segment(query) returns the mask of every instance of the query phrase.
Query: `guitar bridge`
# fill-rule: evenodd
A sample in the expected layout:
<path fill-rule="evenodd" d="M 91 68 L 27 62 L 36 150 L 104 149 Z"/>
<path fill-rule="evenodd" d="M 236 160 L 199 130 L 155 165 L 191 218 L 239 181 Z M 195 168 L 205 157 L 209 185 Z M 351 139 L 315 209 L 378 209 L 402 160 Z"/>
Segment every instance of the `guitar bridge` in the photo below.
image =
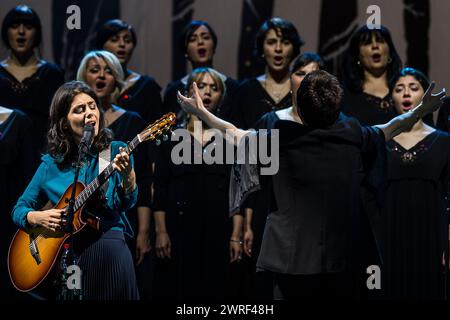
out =
<path fill-rule="evenodd" d="M 30 252 L 32 256 L 35 260 L 38 266 L 41 262 L 42 262 L 37 245 L 36 241 L 36 237 L 33 233 L 31 234 L 30 235 L 30 242 L 29 246 Z"/>

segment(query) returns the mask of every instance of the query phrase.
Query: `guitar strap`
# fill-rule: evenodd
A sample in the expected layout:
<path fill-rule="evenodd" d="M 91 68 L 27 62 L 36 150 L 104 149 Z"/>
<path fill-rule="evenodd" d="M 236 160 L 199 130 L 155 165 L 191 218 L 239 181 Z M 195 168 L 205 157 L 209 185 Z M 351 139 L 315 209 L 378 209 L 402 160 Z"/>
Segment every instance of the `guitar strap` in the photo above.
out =
<path fill-rule="evenodd" d="M 99 174 L 109 165 L 111 156 L 111 144 L 110 146 L 99 153 L 98 175 Z M 97 216 L 93 213 L 86 209 L 83 212 L 87 215 L 86 218 L 86 223 L 95 229 L 99 231 L 100 229 L 101 218 Z M 101 188 L 103 195 L 106 195 L 106 192 L 109 184 L 108 180 L 101 186 Z"/>
<path fill-rule="evenodd" d="M 99 157 L 99 170 L 98 174 L 99 174 L 110 164 L 111 160 L 111 144 L 110 146 L 100 152 Z M 102 185 L 102 189 L 105 194 L 108 187 L 108 180 Z"/>

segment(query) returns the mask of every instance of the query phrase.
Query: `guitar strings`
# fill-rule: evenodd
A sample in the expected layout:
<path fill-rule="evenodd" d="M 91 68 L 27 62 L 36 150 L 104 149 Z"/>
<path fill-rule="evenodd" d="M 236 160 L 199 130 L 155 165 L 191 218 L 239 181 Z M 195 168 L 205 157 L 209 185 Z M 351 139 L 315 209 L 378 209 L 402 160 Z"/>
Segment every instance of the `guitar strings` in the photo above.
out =
<path fill-rule="evenodd" d="M 36 237 L 32 240 L 28 246 L 31 252 L 32 248 L 33 247 L 37 247 L 38 244 L 40 239 L 44 238 L 49 235 L 47 230 L 45 230 L 41 233 L 38 233 Z M 158 124 L 159 124 L 160 127 L 162 123 L 163 128 L 158 128 L 158 130 L 159 131 L 155 132 L 160 134 L 170 129 L 166 127 L 169 122 L 166 115 L 161 119 L 157 120 L 152 126 L 152 127 Z M 84 196 L 81 195 L 85 195 L 85 191 L 89 189 L 91 191 L 89 187 L 95 183 L 98 177 L 92 181 L 88 186 L 87 188 L 80 192 L 80 193 L 75 200 L 75 207 L 79 208 L 79 204 L 78 200 Z M 151 134 L 149 139 L 151 140 L 155 138 L 154 134 Z M 171 116 L 173 115 L 169 114 L 169 118 L 173 117 Z"/>

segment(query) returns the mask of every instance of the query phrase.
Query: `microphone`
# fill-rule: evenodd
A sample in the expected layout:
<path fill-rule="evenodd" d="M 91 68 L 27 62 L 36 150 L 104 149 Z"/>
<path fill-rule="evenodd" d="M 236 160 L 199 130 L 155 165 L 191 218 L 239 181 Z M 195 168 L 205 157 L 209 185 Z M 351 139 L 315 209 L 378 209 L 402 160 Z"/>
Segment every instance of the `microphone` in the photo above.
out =
<path fill-rule="evenodd" d="M 90 145 L 94 130 L 94 127 L 90 124 L 86 124 L 83 129 L 82 137 L 80 141 L 79 147 L 84 151 L 89 149 Z"/>

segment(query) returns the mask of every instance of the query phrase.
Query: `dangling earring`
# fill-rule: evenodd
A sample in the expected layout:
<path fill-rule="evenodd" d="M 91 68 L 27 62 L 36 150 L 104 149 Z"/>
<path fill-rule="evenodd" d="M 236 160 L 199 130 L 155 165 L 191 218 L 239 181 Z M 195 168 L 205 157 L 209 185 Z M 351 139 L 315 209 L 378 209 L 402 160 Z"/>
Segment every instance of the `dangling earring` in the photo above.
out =
<path fill-rule="evenodd" d="M 358 59 L 357 64 L 359 66 L 361 66 L 361 63 Z"/>
<path fill-rule="evenodd" d="M 387 63 L 390 64 L 392 62 L 392 58 L 390 57 L 389 56 Z"/>

